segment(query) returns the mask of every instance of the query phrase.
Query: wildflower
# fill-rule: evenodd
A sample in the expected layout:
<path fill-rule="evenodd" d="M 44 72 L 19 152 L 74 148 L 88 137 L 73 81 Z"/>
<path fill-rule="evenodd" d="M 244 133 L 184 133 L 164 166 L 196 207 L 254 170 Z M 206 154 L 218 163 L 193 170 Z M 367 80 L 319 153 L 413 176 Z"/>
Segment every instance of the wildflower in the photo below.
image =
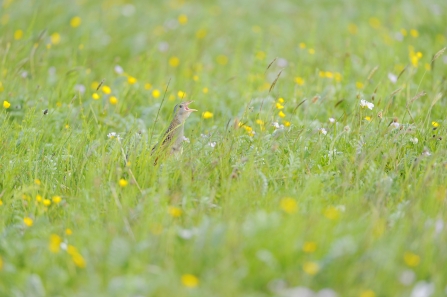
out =
<path fill-rule="evenodd" d="M 334 74 L 332 72 L 328 71 L 327 71 L 324 73 L 326 78 L 330 78 L 330 79 L 334 77 Z"/>
<path fill-rule="evenodd" d="M 14 39 L 16 40 L 20 40 L 23 36 L 23 31 L 19 29 L 15 31 L 14 34 Z"/>
<path fill-rule="evenodd" d="M 348 30 L 350 34 L 354 35 L 357 34 L 358 30 L 358 28 L 355 24 L 351 23 L 348 26 Z"/>
<path fill-rule="evenodd" d="M 424 148 L 424 151 L 422 152 L 422 156 L 428 156 L 426 157 L 431 156 L 431 154 L 427 148 Z"/>
<path fill-rule="evenodd" d="M 118 99 L 114 96 L 112 96 L 109 98 L 109 102 L 113 105 L 116 105 L 118 103 Z"/>
<path fill-rule="evenodd" d="M 0 255 L 0 272 L 3 268 L 3 259 Z"/>
<path fill-rule="evenodd" d="M 72 260 L 77 267 L 81 268 L 85 268 L 86 264 L 85 260 L 81 254 L 77 253 L 76 253 L 72 255 Z"/>
<path fill-rule="evenodd" d="M 314 262 L 306 262 L 305 264 L 304 262 L 303 268 L 304 272 L 310 275 L 315 275 L 319 270 L 320 269 L 318 264 Z"/>
<path fill-rule="evenodd" d="M 311 47 L 308 51 L 308 53 L 312 55 L 315 54 L 315 50 L 312 48 Z"/>
<path fill-rule="evenodd" d="M 284 125 L 279 125 L 279 123 L 277 122 L 273 122 L 272 125 L 273 127 L 274 125 L 275 129 L 284 129 Z"/>
<path fill-rule="evenodd" d="M 359 296 L 362 297 L 374 297 L 377 295 L 373 292 L 375 291 L 370 290 L 366 290 L 362 292 L 361 292 Z"/>
<path fill-rule="evenodd" d="M 331 206 L 327 208 L 326 208 L 324 212 L 324 216 L 329 219 L 332 220 L 338 219 L 339 217 L 339 210 L 335 207 Z"/>
<path fill-rule="evenodd" d="M 226 65 L 228 62 L 228 57 L 224 55 L 218 55 L 216 59 L 217 63 L 221 65 Z"/>
<path fill-rule="evenodd" d="M 376 29 L 380 27 L 381 25 L 381 23 L 379 19 L 374 17 L 372 17 L 369 19 L 369 23 L 372 28 Z"/>
<path fill-rule="evenodd" d="M 402 272 L 399 278 L 399 280 L 403 285 L 407 286 L 411 284 L 415 280 L 416 276 L 414 272 L 412 270 L 408 269 Z"/>
<path fill-rule="evenodd" d="M 213 148 L 215 147 L 217 143 L 215 142 L 209 142 L 208 145 Z"/>
<path fill-rule="evenodd" d="M 41 195 L 37 194 L 36 197 L 36 202 L 41 202 L 43 199 Z"/>
<path fill-rule="evenodd" d="M 407 36 L 408 34 L 407 30 L 403 28 L 400 30 L 400 32 L 402 35 L 403 36 Z"/>
<path fill-rule="evenodd" d="M 80 93 L 80 94 L 84 94 L 86 90 L 85 86 L 81 84 L 77 84 L 74 86 L 74 90 Z"/>
<path fill-rule="evenodd" d="M 330 123 L 334 123 L 337 121 L 335 119 L 331 117 L 330 119 L 329 117 L 329 121 Z"/>
<path fill-rule="evenodd" d="M 154 89 L 152 92 L 152 96 L 155 98 L 158 98 L 160 95 L 161 94 L 159 90 L 158 89 Z"/>
<path fill-rule="evenodd" d="M 116 138 L 119 142 L 122 138 L 115 132 L 111 132 L 107 134 L 107 137 L 110 139 L 114 139 Z"/>
<path fill-rule="evenodd" d="M 414 144 L 417 144 L 418 142 L 418 138 L 414 137 L 415 138 L 410 138 L 410 142 Z"/>
<path fill-rule="evenodd" d="M 138 80 L 134 77 L 130 76 L 128 76 L 127 80 L 130 85 L 132 85 L 136 83 L 137 81 Z"/>
<path fill-rule="evenodd" d="M 278 99 L 279 104 L 280 103 L 284 103 L 285 102 L 283 98 L 281 97 L 279 98 Z"/>
<path fill-rule="evenodd" d="M 199 279 L 194 275 L 190 274 L 185 274 L 181 276 L 181 281 L 183 285 L 184 286 L 189 288 L 193 288 L 197 287 L 199 283 Z"/>
<path fill-rule="evenodd" d="M 81 19 L 79 16 L 77 16 L 73 17 L 70 21 L 70 26 L 73 28 L 79 27 L 81 23 L 82 20 Z"/>
<path fill-rule="evenodd" d="M 364 119 L 369 122 L 373 119 L 369 116 L 366 116 Z"/>
<path fill-rule="evenodd" d="M 3 202 L 0 198 L 0 206 L 4 205 L 3 204 Z"/>
<path fill-rule="evenodd" d="M 294 82 L 300 86 L 304 85 L 304 79 L 301 77 L 295 77 L 294 81 L 296 81 Z"/>
<path fill-rule="evenodd" d="M 394 84 L 397 82 L 398 77 L 392 73 L 388 73 L 388 77 L 390 81 Z"/>
<path fill-rule="evenodd" d="M 65 231 L 66 236 L 67 235 L 71 235 L 72 234 L 72 230 L 69 228 L 68 227 Z"/>
<path fill-rule="evenodd" d="M 306 44 L 302 42 L 299 44 L 299 46 L 301 49 L 305 49 L 306 48 Z"/>
<path fill-rule="evenodd" d="M 51 200 L 47 199 L 43 199 L 43 203 L 46 207 L 47 206 L 51 205 Z"/>
<path fill-rule="evenodd" d="M 258 51 L 255 56 L 256 56 L 256 59 L 260 60 L 264 60 L 266 57 L 266 53 L 262 51 Z"/>
<path fill-rule="evenodd" d="M 338 72 L 337 71 L 334 75 L 335 81 L 340 82 L 342 79 L 342 75 Z"/>
<path fill-rule="evenodd" d="M 119 65 L 117 65 L 114 67 L 114 71 L 118 74 L 122 74 L 124 73 L 124 69 Z"/>
<path fill-rule="evenodd" d="M 348 133 L 352 130 L 350 128 L 348 125 L 344 127 L 344 131 Z"/>
<path fill-rule="evenodd" d="M 278 115 L 282 118 L 284 118 L 286 115 L 282 112 L 284 111 L 280 111 Z"/>
<path fill-rule="evenodd" d="M 209 112 L 210 111 L 205 111 L 202 115 L 203 118 L 205 119 L 209 119 L 213 117 L 213 113 Z"/>
<path fill-rule="evenodd" d="M 171 67 L 175 68 L 175 67 L 179 66 L 180 60 L 178 57 L 174 56 L 170 58 L 168 62 Z"/>
<path fill-rule="evenodd" d="M 186 93 L 182 91 L 178 91 L 177 96 L 178 94 L 178 97 L 182 99 L 182 98 L 186 97 Z"/>
<path fill-rule="evenodd" d="M 202 39 L 206 37 L 207 33 L 208 32 L 204 29 L 199 29 L 196 33 L 196 38 L 198 39 Z"/>
<path fill-rule="evenodd" d="M 420 261 L 420 256 L 411 252 L 405 252 L 403 258 L 404 258 L 404 262 L 410 267 L 415 267 L 419 265 Z"/>
<path fill-rule="evenodd" d="M 435 121 L 431 121 L 433 122 L 431 123 L 434 128 L 435 128 L 439 127 L 439 123 Z"/>
<path fill-rule="evenodd" d="M 92 97 L 94 100 L 98 100 L 100 97 L 96 92 L 92 94 Z"/>
<path fill-rule="evenodd" d="M 265 125 L 264 124 L 264 121 L 260 119 L 258 119 L 256 120 L 256 124 L 257 124 L 261 126 Z"/>
<path fill-rule="evenodd" d="M 415 29 L 411 29 L 410 31 L 410 35 L 415 38 L 417 38 L 419 36 L 419 32 Z"/>
<path fill-rule="evenodd" d="M 62 198 L 59 196 L 53 196 L 52 199 L 53 203 L 58 204 L 61 202 Z"/>
<path fill-rule="evenodd" d="M 362 99 L 360 102 L 361 109 L 362 108 L 367 108 L 371 110 L 374 108 L 374 104 Z"/>
<path fill-rule="evenodd" d="M 121 178 L 118 183 L 120 187 L 126 187 L 128 185 L 128 181 L 125 181 L 127 180 Z"/>
<path fill-rule="evenodd" d="M 198 80 L 199 82 L 199 76 L 198 75 L 194 75 L 193 78 L 193 80 L 197 82 Z"/>
<path fill-rule="evenodd" d="M 61 237 L 55 234 L 51 234 L 50 237 L 49 248 L 52 253 L 58 253 L 60 250 L 60 245 L 62 242 L 62 241 Z"/>
<path fill-rule="evenodd" d="M 276 108 L 279 109 L 283 109 L 284 107 L 285 106 L 281 105 L 282 104 L 278 102 L 277 104 L 276 102 Z"/>
<path fill-rule="evenodd" d="M 324 128 L 319 128 L 318 130 L 320 134 L 327 135 L 327 130 Z"/>
<path fill-rule="evenodd" d="M 111 92 L 111 88 L 109 86 L 105 85 L 103 86 L 102 86 L 101 90 L 106 94 L 110 94 Z"/>
<path fill-rule="evenodd" d="M 418 282 L 417 282 L 412 291 L 410 297 L 428 297 L 432 296 L 435 291 L 435 287 L 434 283 L 430 283 L 425 281 L 420 281 Z"/>
<path fill-rule="evenodd" d="M 54 45 L 56 45 L 60 43 L 61 38 L 60 34 L 56 32 L 57 33 L 53 33 L 50 37 L 51 43 Z"/>
<path fill-rule="evenodd" d="M 188 22 L 188 18 L 185 14 L 181 14 L 178 18 L 178 22 L 182 25 L 184 25 Z"/>
<path fill-rule="evenodd" d="M 25 217 L 23 220 L 24 224 L 29 227 L 31 227 L 33 224 L 33 220 L 29 217 Z"/>
<path fill-rule="evenodd" d="M 169 206 L 168 211 L 168 212 L 172 217 L 177 218 L 181 216 L 183 211 L 179 208 L 174 206 Z"/>
<path fill-rule="evenodd" d="M 205 94 L 209 93 L 207 92 L 209 91 L 207 87 L 204 87 L 202 90 L 203 93 Z"/>
<path fill-rule="evenodd" d="M 391 126 L 394 128 L 399 128 L 400 126 L 400 125 L 397 121 L 393 121 L 390 125 Z"/>
<path fill-rule="evenodd" d="M 302 248 L 303 251 L 307 253 L 311 253 L 315 252 L 316 248 L 317 248 L 317 244 L 315 242 L 309 241 L 311 242 L 305 242 Z"/>
<path fill-rule="evenodd" d="M 287 197 L 285 198 L 283 198 L 280 202 L 280 206 L 282 210 L 286 213 L 291 214 L 296 213 L 298 210 L 298 205 L 295 199 Z"/>
<path fill-rule="evenodd" d="M 356 82 L 356 88 L 361 89 L 365 88 L 364 87 L 364 84 L 361 82 Z"/>
<path fill-rule="evenodd" d="M 9 102 L 5 100 L 4 102 L 3 100 L 3 106 L 6 110 L 7 109 L 11 106 L 10 102 Z"/>
<path fill-rule="evenodd" d="M 185 142 L 190 143 L 190 139 L 184 136 L 183 136 L 182 140 Z"/>
<path fill-rule="evenodd" d="M 4 87 L 1 81 L 0 83 L 0 92 L 4 91 Z"/>
<path fill-rule="evenodd" d="M 288 127 L 292 124 L 288 121 L 283 121 L 283 123 L 285 127 Z"/>

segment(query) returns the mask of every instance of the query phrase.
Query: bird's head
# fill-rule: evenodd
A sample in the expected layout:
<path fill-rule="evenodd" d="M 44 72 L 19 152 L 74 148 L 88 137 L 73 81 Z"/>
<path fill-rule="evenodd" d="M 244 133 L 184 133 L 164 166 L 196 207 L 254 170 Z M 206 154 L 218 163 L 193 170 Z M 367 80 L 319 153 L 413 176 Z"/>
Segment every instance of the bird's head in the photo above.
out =
<path fill-rule="evenodd" d="M 183 121 L 187 119 L 192 112 L 197 111 L 196 109 L 191 109 L 187 106 L 193 102 L 194 101 L 187 101 L 177 104 L 174 108 L 174 117 L 176 117 L 181 121 Z"/>

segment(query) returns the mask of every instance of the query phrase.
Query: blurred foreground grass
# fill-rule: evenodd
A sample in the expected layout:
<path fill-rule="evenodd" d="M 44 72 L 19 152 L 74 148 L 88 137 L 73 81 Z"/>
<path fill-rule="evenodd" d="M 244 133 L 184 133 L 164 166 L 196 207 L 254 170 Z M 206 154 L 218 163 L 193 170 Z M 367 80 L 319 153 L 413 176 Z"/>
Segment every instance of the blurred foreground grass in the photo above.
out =
<path fill-rule="evenodd" d="M 8 1 L 3 1 L 0 12 L 0 101 L 2 105 L 0 129 L 0 296 L 354 296 L 445 296 L 447 288 L 447 256 L 446 201 L 447 197 L 446 96 L 446 55 L 439 51 L 447 46 L 447 3 L 443 1 L 249 1 Z M 169 122 L 173 106 L 183 98 L 195 100 L 193 107 L 200 110 L 187 121 L 184 154 L 155 167 L 149 152 Z M 122 153 L 129 153 L 129 163 L 124 162 Z"/>

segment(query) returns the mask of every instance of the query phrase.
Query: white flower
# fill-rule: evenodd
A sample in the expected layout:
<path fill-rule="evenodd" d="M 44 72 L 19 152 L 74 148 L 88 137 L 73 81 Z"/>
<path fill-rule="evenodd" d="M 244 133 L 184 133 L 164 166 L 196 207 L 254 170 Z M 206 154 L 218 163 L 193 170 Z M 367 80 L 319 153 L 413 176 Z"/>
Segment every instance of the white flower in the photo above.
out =
<path fill-rule="evenodd" d="M 85 93 L 86 89 L 84 85 L 80 84 L 76 84 L 74 87 L 74 89 L 75 91 L 80 93 L 81 95 Z"/>
<path fill-rule="evenodd" d="M 418 142 L 418 138 L 414 137 L 415 138 L 410 138 L 410 142 L 414 144 L 417 144 Z"/>
<path fill-rule="evenodd" d="M 158 49 L 160 52 L 164 52 L 168 51 L 169 47 L 169 44 L 166 42 L 163 41 L 158 44 Z"/>
<path fill-rule="evenodd" d="M 331 117 L 330 119 L 329 117 L 329 121 L 330 123 L 334 123 L 337 121 L 335 119 Z"/>
<path fill-rule="evenodd" d="M 183 141 L 188 142 L 186 143 L 190 143 L 190 142 L 189 138 L 188 138 L 184 136 L 183 137 Z"/>
<path fill-rule="evenodd" d="M 393 84 L 397 82 L 398 77 L 392 73 L 388 73 L 388 77 L 389 79 Z"/>
<path fill-rule="evenodd" d="M 284 129 L 284 125 L 279 125 L 278 122 L 273 122 L 272 125 L 273 126 L 277 129 Z"/>
<path fill-rule="evenodd" d="M 423 281 L 419 281 L 412 290 L 411 297 L 428 297 L 432 295 L 434 293 L 435 289 L 434 284 Z"/>
<path fill-rule="evenodd" d="M 395 128 L 399 128 L 400 124 L 397 122 L 393 122 L 389 125 L 392 126 Z"/>
<path fill-rule="evenodd" d="M 115 132 L 111 132 L 107 134 L 107 137 L 111 139 L 115 139 L 116 138 L 117 140 L 121 140 L 122 138 Z"/>
<path fill-rule="evenodd" d="M 116 65 L 114 68 L 114 71 L 118 74 L 123 74 L 124 70 L 123 69 L 120 65 Z"/>
<path fill-rule="evenodd" d="M 213 148 L 215 147 L 217 143 L 215 142 L 209 142 L 208 145 Z"/>
<path fill-rule="evenodd" d="M 374 108 L 374 104 L 362 99 L 360 102 L 360 106 L 363 108 L 367 108 L 371 110 Z"/>
<path fill-rule="evenodd" d="M 282 58 L 278 58 L 277 61 L 277 66 L 283 68 L 287 66 L 288 65 L 288 61 L 286 59 Z"/>
<path fill-rule="evenodd" d="M 408 286 L 413 283 L 416 277 L 415 273 L 411 270 L 407 269 L 408 270 L 404 270 L 399 277 L 399 280 L 403 285 Z"/>
<path fill-rule="evenodd" d="M 422 153 L 422 156 L 431 156 L 431 154 L 427 148 L 426 147 Z"/>
<path fill-rule="evenodd" d="M 350 128 L 348 125 L 344 127 L 344 131 L 348 133 L 349 133 L 351 129 Z"/>
<path fill-rule="evenodd" d="M 318 129 L 319 133 L 320 133 L 324 135 L 328 134 L 327 133 L 327 130 L 324 128 L 320 128 Z"/>
<path fill-rule="evenodd" d="M 62 250 L 66 250 L 68 246 L 66 242 L 62 242 L 60 243 L 60 247 Z"/>

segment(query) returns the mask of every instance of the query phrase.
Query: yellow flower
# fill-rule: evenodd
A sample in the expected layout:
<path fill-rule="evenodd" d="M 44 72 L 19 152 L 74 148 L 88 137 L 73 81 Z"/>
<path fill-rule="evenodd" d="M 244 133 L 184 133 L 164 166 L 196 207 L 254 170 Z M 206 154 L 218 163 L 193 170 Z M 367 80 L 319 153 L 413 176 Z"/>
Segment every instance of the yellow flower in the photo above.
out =
<path fill-rule="evenodd" d="M 51 234 L 50 237 L 50 239 L 49 248 L 52 253 L 58 253 L 60 250 L 60 245 L 62 241 L 61 237 L 55 234 Z"/>
<path fill-rule="evenodd" d="M 255 57 L 259 60 L 264 60 L 266 57 L 266 53 L 262 51 L 258 51 L 255 56 L 257 56 Z"/>
<path fill-rule="evenodd" d="M 284 103 L 285 102 L 283 98 L 281 97 L 279 98 L 278 99 L 279 104 L 280 103 Z"/>
<path fill-rule="evenodd" d="M 4 100 L 6 101 L 3 101 L 3 107 L 6 109 L 8 109 L 11 105 L 8 101 Z"/>
<path fill-rule="evenodd" d="M 0 92 L 4 91 L 4 87 L 1 81 L 0 83 Z M 2 71 L 5 72 L 2 74 L 6 75 L 6 70 Z"/>
<path fill-rule="evenodd" d="M 305 49 L 306 48 L 306 44 L 302 42 L 300 44 L 299 42 L 299 46 L 301 49 Z"/>
<path fill-rule="evenodd" d="M 31 227 L 33 224 L 33 220 L 29 217 L 25 217 L 23 220 L 24 224 L 29 227 Z"/>
<path fill-rule="evenodd" d="M 185 14 L 181 14 L 180 16 L 179 14 L 178 21 L 181 25 L 187 24 L 186 23 L 188 22 L 188 18 Z"/>
<path fill-rule="evenodd" d="M 319 77 L 325 77 L 325 72 L 323 71 L 319 71 Z"/>
<path fill-rule="evenodd" d="M 50 37 L 51 43 L 55 45 L 59 44 L 61 39 L 61 37 L 59 33 L 53 33 Z"/>
<path fill-rule="evenodd" d="M 284 118 L 286 116 L 281 110 L 278 115 L 282 118 Z"/>
<path fill-rule="evenodd" d="M 144 86 L 145 89 L 147 90 L 151 89 L 152 85 L 150 83 L 146 83 Z"/>
<path fill-rule="evenodd" d="M 283 123 L 285 127 L 288 127 L 292 124 L 288 121 L 283 121 Z"/>
<path fill-rule="evenodd" d="M 179 98 L 185 98 L 186 97 L 186 93 L 182 91 L 178 91 L 178 94 L 177 94 Z"/>
<path fill-rule="evenodd" d="M 317 244 L 315 242 L 309 241 L 311 242 L 305 242 L 302 248 L 303 251 L 307 253 L 311 253 L 315 252 L 316 248 L 317 248 Z"/>
<path fill-rule="evenodd" d="M 96 92 L 92 94 L 92 97 L 94 100 L 98 100 L 100 97 Z"/>
<path fill-rule="evenodd" d="M 202 91 L 204 94 L 207 94 L 209 90 L 207 87 L 204 87 Z"/>
<path fill-rule="evenodd" d="M 0 255 L 0 272 L 3 268 L 3 259 Z"/>
<path fill-rule="evenodd" d="M 120 179 L 119 182 L 119 186 L 122 187 L 126 187 L 128 185 L 128 181 L 127 181 L 124 179 Z"/>
<path fill-rule="evenodd" d="M 332 76 L 334 76 L 332 72 L 328 71 L 325 72 L 325 76 L 326 78 L 330 78 L 330 79 L 334 77 Z"/>
<path fill-rule="evenodd" d="M 357 34 L 358 30 L 358 28 L 355 24 L 351 23 L 348 26 L 348 30 L 350 34 L 354 35 Z"/>
<path fill-rule="evenodd" d="M 367 116 L 364 118 L 365 120 L 370 122 L 372 119 L 370 116 Z"/>
<path fill-rule="evenodd" d="M 108 94 L 110 94 L 112 90 L 111 89 L 109 86 L 105 85 L 103 87 L 102 85 L 101 91 L 102 89 L 103 93 Z"/>
<path fill-rule="evenodd" d="M 14 34 L 14 39 L 16 40 L 20 40 L 23 36 L 23 31 L 19 29 L 15 31 Z"/>
<path fill-rule="evenodd" d="M 380 27 L 381 25 L 381 23 L 379 19 L 374 17 L 373 17 L 369 19 L 369 23 L 371 27 L 376 29 Z"/>
<path fill-rule="evenodd" d="M 226 65 L 228 62 L 228 57 L 224 55 L 218 55 L 216 59 L 217 63 L 221 65 Z"/>
<path fill-rule="evenodd" d="M 86 267 L 86 263 L 85 260 L 81 254 L 77 253 L 73 255 L 72 254 L 72 259 L 75 265 L 80 268 L 84 268 Z"/>
<path fill-rule="evenodd" d="M 39 179 L 35 179 L 34 182 L 36 185 L 41 185 L 41 181 Z"/>
<path fill-rule="evenodd" d="M 305 264 L 304 262 L 303 268 L 304 272 L 310 275 L 314 275 L 317 274 L 320 269 L 318 264 L 314 262 L 306 262 Z"/>
<path fill-rule="evenodd" d="M 172 67 L 176 67 L 179 66 L 180 60 L 178 57 L 174 56 L 170 58 L 168 62 L 170 63 L 168 64 Z"/>
<path fill-rule="evenodd" d="M 82 20 L 81 19 L 79 16 L 77 16 L 73 17 L 70 21 L 70 26 L 74 28 L 79 27 L 81 23 Z"/>
<path fill-rule="evenodd" d="M 71 235 L 72 234 L 72 230 L 69 228 L 68 227 L 65 231 L 66 236 L 67 235 Z"/>
<path fill-rule="evenodd" d="M 174 206 L 169 206 L 168 211 L 168 212 L 172 217 L 177 218 L 181 216 L 183 211 L 179 208 Z"/>
<path fill-rule="evenodd" d="M 213 113 L 209 112 L 210 111 L 205 111 L 202 115 L 203 118 L 205 119 L 209 119 L 213 117 Z"/>
<path fill-rule="evenodd" d="M 59 196 L 53 196 L 52 199 L 53 203 L 58 204 L 61 202 L 62 198 Z"/>
<path fill-rule="evenodd" d="M 262 29 L 260 26 L 256 25 L 253 25 L 255 26 L 252 26 L 252 31 L 255 33 L 259 33 L 263 30 Z"/>
<path fill-rule="evenodd" d="M 308 53 L 312 55 L 315 54 L 315 50 L 313 48 L 309 48 L 311 49 L 308 49 Z"/>
<path fill-rule="evenodd" d="M 280 202 L 280 206 L 283 211 L 289 214 L 292 214 L 297 212 L 298 210 L 298 205 L 295 199 L 286 197 L 288 198 L 283 198 Z"/>
<path fill-rule="evenodd" d="M 301 77 L 295 77 L 295 79 L 294 79 L 296 84 L 298 84 L 300 86 L 304 85 L 304 79 Z"/>
<path fill-rule="evenodd" d="M 256 122 L 258 125 L 263 126 L 264 125 L 264 121 L 260 119 L 257 119 Z"/>
<path fill-rule="evenodd" d="M 198 80 L 199 82 L 199 76 L 198 75 L 194 75 L 193 78 L 193 80 L 197 82 Z"/>
<path fill-rule="evenodd" d="M 158 98 L 159 97 L 161 93 L 158 89 L 154 89 L 152 92 L 152 96 L 155 98 Z"/>
<path fill-rule="evenodd" d="M 0 206 L 4 205 L 3 204 L 3 202 L 0 198 Z"/>
<path fill-rule="evenodd" d="M 362 291 L 359 296 L 360 297 L 374 297 L 377 295 L 373 292 L 375 291 L 369 290 L 364 290 L 366 291 Z"/>
<path fill-rule="evenodd" d="M 415 29 L 411 29 L 410 31 L 410 35 L 415 38 L 417 38 L 419 36 L 419 32 Z"/>
<path fill-rule="evenodd" d="M 435 121 L 434 121 L 430 124 L 432 124 L 432 126 L 436 128 L 439 127 L 439 123 Z"/>
<path fill-rule="evenodd" d="M 420 256 L 411 252 L 405 252 L 404 255 L 404 260 L 407 266 L 408 265 L 410 267 L 415 267 L 419 265 L 420 261 Z"/>
<path fill-rule="evenodd" d="M 278 102 L 277 104 L 276 102 L 276 108 L 280 110 L 281 109 L 285 108 L 283 107 L 285 106 L 281 105 L 282 104 Z"/>
<path fill-rule="evenodd" d="M 324 216 L 329 219 L 332 220 L 338 219 L 340 214 L 338 209 L 332 206 L 331 206 L 327 208 L 326 209 L 324 212 Z"/>
<path fill-rule="evenodd" d="M 51 200 L 47 199 L 43 199 L 43 203 L 46 207 L 47 206 L 51 205 Z"/>
<path fill-rule="evenodd" d="M 199 29 L 196 33 L 196 38 L 198 39 L 202 39 L 206 37 L 207 33 L 208 32 L 204 29 Z"/>
<path fill-rule="evenodd" d="M 78 252 L 77 248 L 72 245 L 68 245 L 67 249 L 67 253 L 70 255 L 74 255 L 74 254 L 78 253 Z"/>
<path fill-rule="evenodd" d="M 138 81 L 137 80 L 135 77 L 129 76 L 128 76 L 127 80 L 129 84 L 133 85 L 134 84 Z"/>
<path fill-rule="evenodd" d="M 194 288 L 198 286 L 199 282 L 199 280 L 195 275 L 189 274 L 185 274 L 181 276 L 181 281 L 183 285 L 184 286 L 190 288 Z"/>
<path fill-rule="evenodd" d="M 342 75 L 340 73 L 336 72 L 334 75 L 335 80 L 338 82 L 340 82 L 342 79 Z"/>
<path fill-rule="evenodd" d="M 112 96 L 109 98 L 109 102 L 113 105 L 116 105 L 118 103 L 118 99 L 114 96 Z"/>
<path fill-rule="evenodd" d="M 41 195 L 37 194 L 36 197 L 36 202 L 41 202 L 43 199 Z"/>
<path fill-rule="evenodd" d="M 365 88 L 364 87 L 364 84 L 361 82 L 356 82 L 356 88 L 361 89 Z"/>
<path fill-rule="evenodd" d="M 407 30 L 403 28 L 400 30 L 400 32 L 402 35 L 403 36 L 407 36 L 408 34 Z"/>

